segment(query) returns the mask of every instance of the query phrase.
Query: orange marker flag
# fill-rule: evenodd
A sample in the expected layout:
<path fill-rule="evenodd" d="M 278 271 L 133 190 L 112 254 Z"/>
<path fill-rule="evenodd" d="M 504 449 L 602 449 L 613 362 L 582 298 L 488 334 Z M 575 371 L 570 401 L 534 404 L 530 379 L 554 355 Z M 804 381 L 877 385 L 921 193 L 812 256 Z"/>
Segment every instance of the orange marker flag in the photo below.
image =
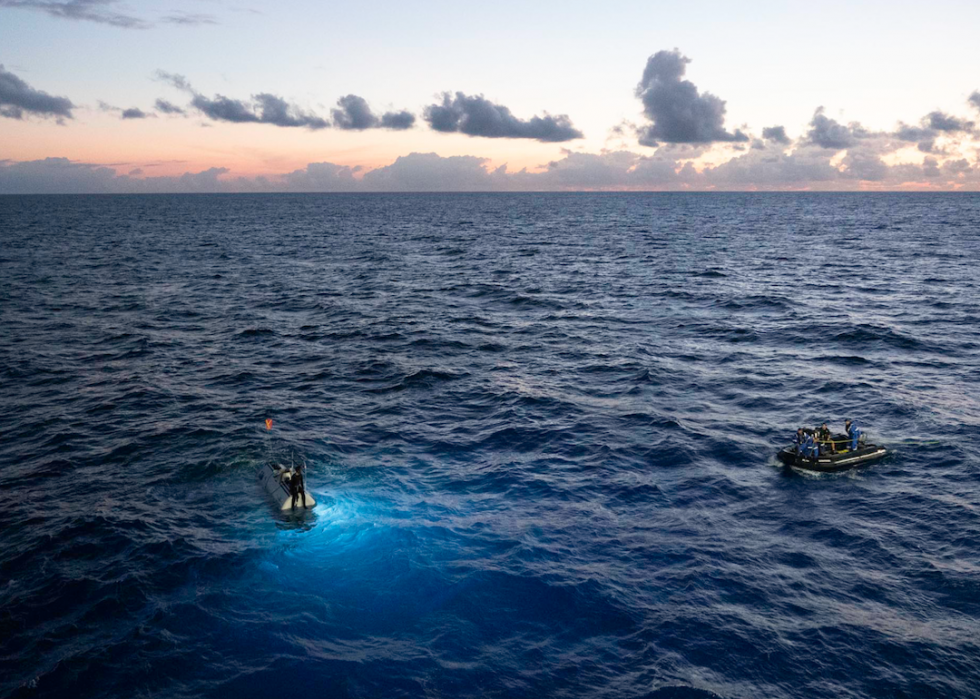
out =
<path fill-rule="evenodd" d="M 272 429 L 273 421 L 270 417 L 265 420 L 265 424 L 268 431 Z"/>

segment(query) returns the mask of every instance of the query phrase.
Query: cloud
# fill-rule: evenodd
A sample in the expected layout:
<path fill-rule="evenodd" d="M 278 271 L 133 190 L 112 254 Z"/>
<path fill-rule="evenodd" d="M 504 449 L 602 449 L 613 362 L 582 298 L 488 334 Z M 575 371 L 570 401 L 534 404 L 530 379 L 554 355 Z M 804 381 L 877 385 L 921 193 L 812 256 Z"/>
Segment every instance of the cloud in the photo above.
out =
<path fill-rule="evenodd" d="M 353 168 L 327 162 L 309 163 L 306 168 L 286 174 L 283 178 L 285 188 L 291 191 L 312 192 L 333 191 L 357 191 L 359 183 L 353 176 L 362 169 L 358 167 Z"/>
<path fill-rule="evenodd" d="M 388 112 L 379 117 L 373 113 L 364 98 L 351 94 L 338 99 L 338 107 L 332 110 L 333 123 L 336 127 L 346 130 L 361 130 L 377 128 L 385 128 L 395 130 L 403 130 L 413 127 L 416 117 L 408 111 L 394 112 Z"/>
<path fill-rule="evenodd" d="M 42 160 L 0 164 L 0 194 L 19 194 L 58 193 L 64 194 L 169 192 L 184 193 L 234 191 L 253 191 L 261 180 L 247 180 L 243 178 L 220 179 L 230 171 L 223 167 L 213 167 L 197 173 L 188 173 L 175 177 L 159 177 L 137 178 L 130 175 L 117 175 L 115 169 L 97 164 L 73 162 L 65 158 L 47 158 Z"/>
<path fill-rule="evenodd" d="M 959 119 L 946 114 L 938 110 L 930 113 L 925 118 L 930 128 L 942 132 L 959 132 L 972 130 L 974 122 Z"/>
<path fill-rule="evenodd" d="M 392 164 L 365 172 L 361 168 L 321 162 L 278 176 L 250 178 L 232 177 L 226 168 L 215 167 L 175 177 L 142 177 L 139 167 L 122 176 L 109 167 L 57 158 L 28 162 L 0 161 L 0 193 L 198 192 L 305 191 L 333 192 L 388 191 L 475 191 L 676 190 L 817 189 L 834 191 L 863 189 L 871 182 L 877 189 L 899 189 L 911 182 L 928 183 L 931 188 L 949 189 L 955 186 L 980 191 L 980 166 L 961 159 L 942 161 L 929 155 L 923 162 L 888 166 L 872 153 L 860 150 L 835 166 L 831 152 L 814 146 L 803 146 L 788 154 L 780 150 L 749 150 L 722 164 L 697 171 L 690 162 L 682 163 L 658 153 L 651 157 L 628 151 L 593 153 L 565 152 L 561 158 L 551 162 L 540 172 L 509 172 L 505 165 L 493 168 L 487 159 L 474 156 L 441 157 L 433 153 L 415 153 L 397 158 Z"/>
<path fill-rule="evenodd" d="M 473 136 L 496 138 L 532 139 L 544 142 L 562 142 L 584 137 L 582 132 L 574 128 L 568 116 L 564 115 L 533 117 L 529 120 L 522 120 L 514 116 L 507 107 L 492 103 L 481 95 L 468 96 L 461 92 L 452 93 L 448 92 L 442 94 L 442 104 L 431 104 L 424 109 L 424 117 L 432 129 L 441 132 L 458 132 Z"/>
<path fill-rule="evenodd" d="M 415 115 L 410 112 L 404 110 L 396 112 L 386 112 L 381 119 L 381 128 L 396 130 L 405 130 L 411 128 L 414 124 L 416 119 Z"/>
<path fill-rule="evenodd" d="M 158 23 L 142 19 L 133 15 L 115 11 L 110 8 L 120 5 L 120 0 L 0 0 L 0 8 L 9 8 L 24 9 L 39 12 L 62 19 L 85 21 L 127 29 L 148 29 Z M 160 18 L 159 23 L 189 27 L 219 24 L 212 15 L 175 11 Z"/>
<path fill-rule="evenodd" d="M 54 17 L 73 20 L 88 21 L 122 28 L 135 29 L 141 29 L 149 27 L 149 23 L 134 16 L 112 11 L 108 7 L 118 4 L 118 0 L 0 0 L 0 7 L 26 9 L 41 12 Z"/>
<path fill-rule="evenodd" d="M 154 74 L 157 79 L 167 82 L 177 89 L 192 94 L 191 106 L 212 120 L 236 123 L 256 123 L 269 124 L 282 127 L 304 127 L 314 130 L 326 128 L 330 125 L 328 121 L 314 114 L 307 112 L 275 95 L 264 93 L 253 95 L 250 101 L 229 98 L 219 94 L 209 98 L 195 90 L 184 76 L 159 70 Z"/>
<path fill-rule="evenodd" d="M 147 113 L 138 108 L 134 107 L 126 109 L 119 108 L 100 100 L 98 104 L 100 111 L 112 113 L 118 113 L 121 119 L 126 120 L 135 120 L 144 119 L 157 116 L 156 115 Z"/>
<path fill-rule="evenodd" d="M 642 101 L 644 114 L 652 123 L 641 127 L 638 133 L 640 144 L 653 147 L 658 146 L 660 142 L 694 144 L 747 141 L 747 136 L 740 131 L 730 133 L 724 129 L 725 101 L 709 93 L 700 94 L 698 89 L 692 82 L 682 79 L 691 60 L 676 50 L 670 51 L 659 51 L 648 59 L 642 78 L 635 91 L 636 96 Z"/>
<path fill-rule="evenodd" d="M 823 106 L 817 108 L 809 125 L 810 129 L 805 137 L 806 141 L 822 148 L 840 150 L 848 148 L 856 144 L 859 139 L 865 138 L 870 135 L 860 124 L 852 123 L 846 126 L 828 117 L 824 113 Z"/>
<path fill-rule="evenodd" d="M 441 157 L 434 153 L 414 153 L 398 158 L 390 165 L 372 170 L 364 175 L 363 184 L 365 189 L 376 191 L 486 191 L 502 189 L 502 181 L 495 182 L 495 174 L 486 169 L 487 159 L 473 156 L 461 156 Z M 496 179 L 500 181 L 502 173 L 498 169 Z"/>
<path fill-rule="evenodd" d="M 154 79 L 169 83 L 169 84 L 179 90 L 190 93 L 194 93 L 194 91 L 187 79 L 182 75 L 171 73 L 161 70 L 157 70 L 154 74 Z"/>
<path fill-rule="evenodd" d="M 211 15 L 196 13 L 174 12 L 161 18 L 162 23 L 189 27 L 207 25 L 214 25 L 218 24 L 217 20 Z"/>
<path fill-rule="evenodd" d="M 783 126 L 774 126 L 772 127 L 765 127 L 762 132 L 763 139 L 783 145 L 788 145 L 791 141 L 787 135 Z"/>
<path fill-rule="evenodd" d="M 15 119 L 22 119 L 25 113 L 42 117 L 52 117 L 60 120 L 73 118 L 72 111 L 76 106 L 66 97 L 53 96 L 30 86 L 24 81 L 12 73 L 5 70 L 0 63 L 0 116 Z"/>
<path fill-rule="evenodd" d="M 372 113 L 366 101 L 361 97 L 351 94 L 338 99 L 338 108 L 332 110 L 332 115 L 335 126 L 345 130 L 362 130 L 376 127 L 378 123 L 378 117 Z"/>
<path fill-rule="evenodd" d="M 980 91 L 974 91 L 968 98 L 968 103 L 979 111 L 980 111 Z"/>
<path fill-rule="evenodd" d="M 174 115 L 185 115 L 185 110 L 161 98 L 156 100 L 155 105 L 156 110 L 163 114 Z"/>
<path fill-rule="evenodd" d="M 903 142 L 917 142 L 917 147 L 919 151 L 927 153 L 934 153 L 936 140 L 941 136 L 950 137 L 970 134 L 974 127 L 974 122 L 948 115 L 941 111 L 938 110 L 931 112 L 921 119 L 918 126 L 911 126 L 900 122 L 893 136 Z"/>

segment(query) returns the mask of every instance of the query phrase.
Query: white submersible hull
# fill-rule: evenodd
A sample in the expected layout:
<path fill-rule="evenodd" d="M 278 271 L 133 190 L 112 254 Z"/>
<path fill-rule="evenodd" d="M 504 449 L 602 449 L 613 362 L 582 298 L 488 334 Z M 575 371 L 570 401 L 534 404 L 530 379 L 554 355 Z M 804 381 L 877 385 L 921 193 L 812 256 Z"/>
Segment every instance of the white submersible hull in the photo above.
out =
<path fill-rule="evenodd" d="M 302 478 L 298 473 L 293 473 L 290 469 L 279 464 L 265 463 L 259 471 L 259 478 L 263 487 L 282 511 L 287 511 L 307 509 L 312 509 L 316 503 L 311 493 L 306 490 L 304 506 L 304 497 L 302 493 L 298 494 L 295 509 L 292 504 L 293 499 L 290 488 L 290 481 L 291 477 Z"/>

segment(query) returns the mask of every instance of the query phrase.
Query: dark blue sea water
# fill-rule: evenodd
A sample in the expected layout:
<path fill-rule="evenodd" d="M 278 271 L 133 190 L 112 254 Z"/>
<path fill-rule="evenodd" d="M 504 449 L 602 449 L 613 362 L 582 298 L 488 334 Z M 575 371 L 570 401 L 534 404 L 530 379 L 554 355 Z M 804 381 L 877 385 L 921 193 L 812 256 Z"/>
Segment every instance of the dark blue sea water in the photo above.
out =
<path fill-rule="evenodd" d="M 1 197 L 0 207 L 0 696 L 35 697 L 537 697 L 700 697 L 749 698 L 980 697 L 980 195 L 557 195 Z M 808 476 L 779 467 L 773 455 L 798 426 L 851 417 L 895 454 L 882 463 L 839 475 Z M 260 462 L 293 456 L 307 460 L 318 507 L 305 518 L 279 515 L 255 480 Z"/>

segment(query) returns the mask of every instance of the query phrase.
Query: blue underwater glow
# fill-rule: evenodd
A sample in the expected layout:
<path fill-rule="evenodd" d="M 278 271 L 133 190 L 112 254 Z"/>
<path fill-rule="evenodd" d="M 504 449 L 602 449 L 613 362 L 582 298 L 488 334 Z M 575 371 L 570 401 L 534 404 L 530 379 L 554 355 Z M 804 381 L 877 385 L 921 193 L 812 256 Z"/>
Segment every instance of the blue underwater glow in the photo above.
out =
<path fill-rule="evenodd" d="M 299 691 L 329 697 L 486 697 L 827 698 L 980 696 L 980 271 L 980 197 L 970 195 L 518 195 L 0 197 L 0 425 L 0 697 L 264 697 Z M 878 465 L 835 475 L 809 475 L 780 467 L 774 455 L 799 425 L 841 427 L 848 417 L 894 453 Z M 270 458 L 307 460 L 314 511 L 282 514 L 257 484 L 256 470 Z"/>

